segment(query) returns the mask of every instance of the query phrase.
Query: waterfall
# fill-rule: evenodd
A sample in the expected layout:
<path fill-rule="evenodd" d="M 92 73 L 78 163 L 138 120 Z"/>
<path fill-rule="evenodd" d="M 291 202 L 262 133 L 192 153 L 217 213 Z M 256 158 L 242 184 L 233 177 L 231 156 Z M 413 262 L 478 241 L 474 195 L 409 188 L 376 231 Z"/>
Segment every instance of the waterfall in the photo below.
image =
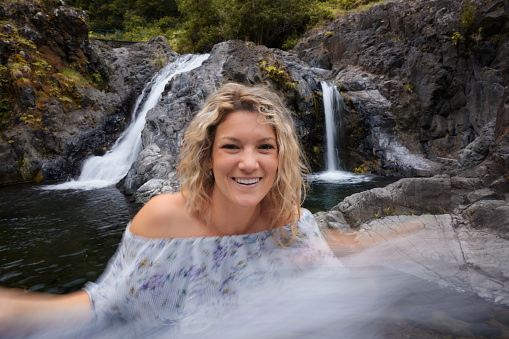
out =
<path fill-rule="evenodd" d="M 340 170 L 340 163 L 339 152 L 337 148 L 339 144 L 338 139 L 338 129 L 340 129 L 340 125 L 339 120 L 337 123 L 335 118 L 336 112 L 340 113 L 341 107 L 341 96 L 334 82 L 321 81 L 323 98 L 326 133 L 326 169 L 330 172 Z"/>
<path fill-rule="evenodd" d="M 159 101 L 166 85 L 175 75 L 186 72 L 198 67 L 210 56 L 206 54 L 204 55 L 184 55 L 180 57 L 160 70 L 144 88 L 141 95 L 137 99 L 135 106 L 133 110 L 131 123 L 115 143 L 111 149 L 102 156 L 93 156 L 87 159 L 83 166 L 81 174 L 77 180 L 73 180 L 59 185 L 47 186 L 46 189 L 94 189 L 109 186 L 114 184 L 121 180 L 126 174 L 142 149 L 141 133 L 145 125 L 145 120 L 147 112 L 155 106 Z"/>
<path fill-rule="evenodd" d="M 325 146 L 326 154 L 325 160 L 326 164 L 326 171 L 313 174 L 312 181 L 332 183 L 351 184 L 370 180 L 370 176 L 356 174 L 342 170 L 340 160 L 341 140 L 341 115 L 343 107 L 342 102 L 343 98 L 339 91 L 335 82 L 327 81 L 321 81 L 323 99 L 326 134 L 326 142 Z"/>

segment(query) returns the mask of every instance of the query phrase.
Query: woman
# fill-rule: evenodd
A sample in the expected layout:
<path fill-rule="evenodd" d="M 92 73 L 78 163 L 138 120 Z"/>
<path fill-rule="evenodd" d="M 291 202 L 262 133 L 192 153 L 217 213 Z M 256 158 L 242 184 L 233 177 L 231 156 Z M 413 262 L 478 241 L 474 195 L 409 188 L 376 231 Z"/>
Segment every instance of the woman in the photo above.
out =
<path fill-rule="evenodd" d="M 94 328 L 112 328 L 132 336 L 160 333 L 182 335 L 199 332 L 247 302 L 243 291 L 254 290 L 268 283 L 277 283 L 283 276 L 293 276 L 298 272 L 324 263 L 338 265 L 309 212 L 300 208 L 304 186 L 305 164 L 294 128 L 291 114 L 284 106 L 279 96 L 262 87 L 248 87 L 236 84 L 227 84 L 208 99 L 187 130 L 182 148 L 179 169 L 181 193 L 156 195 L 141 209 L 128 226 L 118 250 L 98 282 L 87 284 L 83 290 L 66 296 L 20 295 L 14 292 L 1 292 L 0 299 L 4 316 L 4 328 L 20 315 L 31 315 L 34 322 L 46 323 L 50 309 L 63 315 L 72 312 L 79 321 L 94 318 Z"/>

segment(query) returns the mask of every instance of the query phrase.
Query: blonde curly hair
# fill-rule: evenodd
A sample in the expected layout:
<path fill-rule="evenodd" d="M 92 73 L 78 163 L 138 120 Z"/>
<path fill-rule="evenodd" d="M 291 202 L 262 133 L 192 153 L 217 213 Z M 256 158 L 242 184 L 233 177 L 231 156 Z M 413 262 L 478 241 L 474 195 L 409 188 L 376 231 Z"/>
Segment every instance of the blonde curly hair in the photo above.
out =
<path fill-rule="evenodd" d="M 291 235 L 279 231 L 280 236 L 276 237 L 278 244 L 285 245 L 292 241 L 295 236 L 297 223 L 300 216 L 300 206 L 305 196 L 306 188 L 305 178 L 309 171 L 295 131 L 291 112 L 286 108 L 280 96 L 266 87 L 260 86 L 250 87 L 238 84 L 228 83 L 208 98 L 203 107 L 196 115 L 186 131 L 180 154 L 180 163 L 178 169 L 181 191 L 186 193 L 186 206 L 187 212 L 195 212 L 204 221 L 208 220 L 205 213 L 210 205 L 214 180 L 209 171 L 209 160 L 212 155 L 212 148 L 217 127 L 225 118 L 229 114 L 236 111 L 248 111 L 262 114 L 275 131 L 277 143 L 278 157 L 278 168 L 275 181 L 268 194 L 278 210 L 273 221 L 272 228 L 279 217 L 290 215 L 292 220 Z"/>

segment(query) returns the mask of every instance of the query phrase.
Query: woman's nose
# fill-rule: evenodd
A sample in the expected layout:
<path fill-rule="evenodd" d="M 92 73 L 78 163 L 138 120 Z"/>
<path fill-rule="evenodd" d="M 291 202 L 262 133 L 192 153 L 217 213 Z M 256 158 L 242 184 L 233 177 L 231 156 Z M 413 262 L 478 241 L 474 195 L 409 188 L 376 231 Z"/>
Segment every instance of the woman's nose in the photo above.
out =
<path fill-rule="evenodd" d="M 244 150 L 241 155 L 241 158 L 238 165 L 240 169 L 249 172 L 256 170 L 259 166 L 257 157 L 254 151 L 250 150 Z"/>

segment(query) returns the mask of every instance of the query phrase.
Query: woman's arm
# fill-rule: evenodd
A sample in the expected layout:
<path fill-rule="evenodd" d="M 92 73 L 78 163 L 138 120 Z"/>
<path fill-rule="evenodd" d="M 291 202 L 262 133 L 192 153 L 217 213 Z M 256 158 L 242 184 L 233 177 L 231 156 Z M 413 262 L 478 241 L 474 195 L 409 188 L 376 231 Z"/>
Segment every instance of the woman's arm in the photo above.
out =
<path fill-rule="evenodd" d="M 88 295 L 84 290 L 64 295 L 56 295 L 34 292 L 25 292 L 15 289 L 0 288 L 0 337 L 26 333 L 61 326 L 70 326 L 84 324 L 92 320 L 92 310 Z"/>

